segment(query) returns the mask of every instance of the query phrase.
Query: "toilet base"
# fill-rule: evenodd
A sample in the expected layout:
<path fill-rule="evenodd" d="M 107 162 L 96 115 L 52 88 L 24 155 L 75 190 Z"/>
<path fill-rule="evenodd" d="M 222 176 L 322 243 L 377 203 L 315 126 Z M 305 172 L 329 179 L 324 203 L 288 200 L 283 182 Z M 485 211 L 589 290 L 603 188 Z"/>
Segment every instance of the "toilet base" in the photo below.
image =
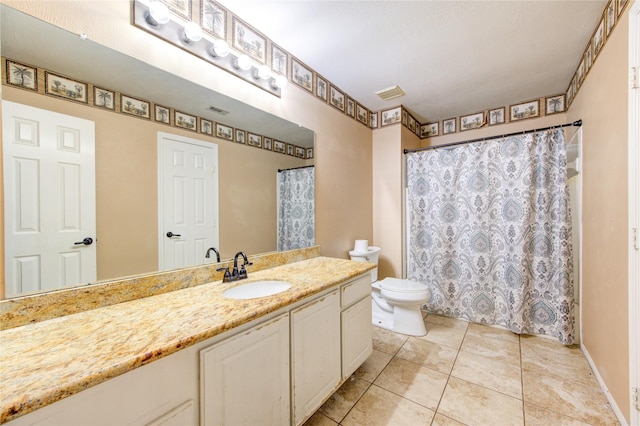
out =
<path fill-rule="evenodd" d="M 407 309 L 400 306 L 395 306 L 393 313 L 385 311 L 378 306 L 376 302 L 372 298 L 372 325 L 380 327 L 395 332 L 412 336 L 423 336 L 427 334 L 426 328 L 419 307 L 411 309 Z"/>

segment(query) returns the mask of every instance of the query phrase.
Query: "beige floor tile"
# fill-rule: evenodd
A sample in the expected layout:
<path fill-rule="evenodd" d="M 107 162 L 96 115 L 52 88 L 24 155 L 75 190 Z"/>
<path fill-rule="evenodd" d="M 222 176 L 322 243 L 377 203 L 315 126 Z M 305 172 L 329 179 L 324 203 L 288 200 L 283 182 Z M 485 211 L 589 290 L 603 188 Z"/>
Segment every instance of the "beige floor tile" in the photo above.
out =
<path fill-rule="evenodd" d="M 427 317 L 427 335 L 418 337 L 417 338 L 433 342 L 445 346 L 451 347 L 455 349 L 459 349 L 466 333 L 466 327 L 465 329 L 450 327 L 439 324 L 428 322 L 429 317 Z"/>
<path fill-rule="evenodd" d="M 380 387 L 435 411 L 445 387 L 448 379 L 448 375 L 420 365 L 395 357 L 378 377 L 374 384 Z"/>
<path fill-rule="evenodd" d="M 547 426 L 551 425 L 574 426 L 587 426 L 589 425 L 578 420 L 552 411 L 546 410 L 544 408 L 525 402 L 525 422 L 527 426 Z"/>
<path fill-rule="evenodd" d="M 544 338 L 527 336 L 521 339 L 522 357 L 523 370 L 535 375 L 550 374 L 568 380 L 578 380 L 585 385 L 593 385 L 597 383 L 595 376 L 584 355 L 579 347 L 568 347 L 558 342 Z"/>
<path fill-rule="evenodd" d="M 525 401 L 539 406 L 549 410 L 557 412 L 593 425 L 612 425 L 617 424 L 617 420 L 610 406 L 597 382 L 591 385 L 586 385 L 578 378 L 571 380 L 566 380 L 550 374 L 533 373 L 524 368 L 523 373 L 523 393 Z"/>
<path fill-rule="evenodd" d="M 471 334 L 468 330 L 462 344 L 461 350 L 488 357 L 502 359 L 516 364 L 520 367 L 520 348 L 518 340 L 513 341 L 494 337 L 484 336 L 476 334 Z"/>
<path fill-rule="evenodd" d="M 451 377 L 447 385 L 438 409 L 438 413 L 471 426 L 476 425 L 524 425 L 522 401 L 454 377 Z"/>
<path fill-rule="evenodd" d="M 322 405 L 318 411 L 333 420 L 339 423 L 346 415 L 362 396 L 366 391 L 370 385 L 370 383 L 360 379 L 354 378 L 350 378 Z"/>
<path fill-rule="evenodd" d="M 373 385 L 372 385 L 354 407 L 348 414 L 341 424 L 345 426 L 378 425 L 430 425 L 435 413 L 427 408 Z"/>
<path fill-rule="evenodd" d="M 543 348 L 546 350 L 552 351 L 560 353 L 567 352 L 571 352 L 572 350 L 579 349 L 579 345 L 564 345 L 554 337 L 550 336 L 528 334 L 524 334 L 520 336 L 521 338 L 521 345 L 525 348 Z"/>
<path fill-rule="evenodd" d="M 429 327 L 429 323 L 433 324 L 437 324 L 459 329 L 466 330 L 470 323 L 467 321 L 460 319 L 448 317 L 443 316 L 434 314 L 428 314 L 426 317 L 426 322 L 427 322 L 426 326 Z"/>
<path fill-rule="evenodd" d="M 514 363 L 512 359 L 494 358 L 487 357 L 464 351 L 460 351 L 453 368 L 451 375 L 460 379 L 500 392 L 518 399 L 522 399 L 522 389 L 521 370 L 519 362 Z"/>
<path fill-rule="evenodd" d="M 393 355 L 395 355 L 397 352 L 407 340 L 409 336 L 404 335 L 385 329 L 373 325 L 373 349 Z"/>
<path fill-rule="evenodd" d="M 462 423 L 457 421 L 438 413 L 434 416 L 433 423 L 432 421 L 431 426 L 466 426 Z"/>
<path fill-rule="evenodd" d="M 454 364 L 458 351 L 448 346 L 445 346 L 419 338 L 414 337 L 410 337 L 397 354 L 397 357 L 434 369 L 443 373 L 449 374 Z"/>
<path fill-rule="evenodd" d="M 304 424 L 304 426 L 337 426 L 338 424 L 329 418 L 319 412 L 315 412 Z"/>
<path fill-rule="evenodd" d="M 467 332 L 467 336 L 471 335 L 483 338 L 486 337 L 496 338 L 504 340 L 511 342 L 519 343 L 519 335 L 507 330 L 501 328 L 483 324 L 470 323 Z"/>
<path fill-rule="evenodd" d="M 364 380 L 372 384 L 376 378 L 382 371 L 393 357 L 393 355 L 376 350 L 373 350 L 371 355 L 369 357 L 354 373 L 357 378 Z"/>

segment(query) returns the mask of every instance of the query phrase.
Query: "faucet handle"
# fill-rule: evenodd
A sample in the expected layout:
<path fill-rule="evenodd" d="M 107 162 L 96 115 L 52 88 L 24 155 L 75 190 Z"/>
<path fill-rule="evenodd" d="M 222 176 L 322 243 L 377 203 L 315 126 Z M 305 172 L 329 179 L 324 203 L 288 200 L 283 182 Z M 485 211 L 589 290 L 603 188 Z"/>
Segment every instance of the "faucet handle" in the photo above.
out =
<path fill-rule="evenodd" d="M 216 271 L 221 272 L 221 271 L 225 271 L 223 277 L 223 282 L 229 282 L 231 279 L 231 274 L 229 270 L 229 267 L 220 267 L 222 268 L 217 268 Z"/>

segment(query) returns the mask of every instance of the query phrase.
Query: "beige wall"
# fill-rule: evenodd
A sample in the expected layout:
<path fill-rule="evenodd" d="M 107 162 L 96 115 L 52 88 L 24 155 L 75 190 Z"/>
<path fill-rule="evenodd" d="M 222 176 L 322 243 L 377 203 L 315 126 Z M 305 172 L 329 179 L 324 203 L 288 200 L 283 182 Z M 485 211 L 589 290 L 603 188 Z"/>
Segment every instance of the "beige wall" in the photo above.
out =
<path fill-rule="evenodd" d="M 629 394 L 629 382 L 628 241 L 628 95 L 628 41 L 629 11 L 632 5 L 628 5 L 624 15 L 598 57 L 569 110 L 568 119 L 583 119 L 582 155 L 583 161 L 583 247 L 582 324 L 583 344 L 593 360 L 608 389 L 628 421 L 630 417 Z"/>
<path fill-rule="evenodd" d="M 316 173 L 316 241 L 321 247 L 324 255 L 346 258 L 355 238 L 372 240 L 372 130 L 291 84 L 284 90 L 282 98 L 278 98 L 177 48 L 171 47 L 159 39 L 130 25 L 130 2 L 126 0 L 111 1 L 106 9 L 102 1 L 76 1 L 60 2 L 40 1 L 18 2 L 1 0 L 6 4 L 75 33 L 85 33 L 92 40 L 166 70 L 223 94 L 315 131 L 316 135 L 315 155 Z M 255 206 L 237 206 L 237 214 L 256 215 Z M 250 243 L 234 238 L 237 248 Z M 184 132 L 186 136 L 193 136 L 192 132 Z M 221 190 L 223 186 L 221 169 Z M 245 221 L 250 221 L 247 215 Z"/>
<path fill-rule="evenodd" d="M 387 277 L 402 277 L 402 246 L 401 187 L 401 135 L 403 127 L 399 125 L 393 125 L 374 131 L 373 139 L 373 241 L 372 245 L 380 247 L 378 271 L 378 281 Z"/>

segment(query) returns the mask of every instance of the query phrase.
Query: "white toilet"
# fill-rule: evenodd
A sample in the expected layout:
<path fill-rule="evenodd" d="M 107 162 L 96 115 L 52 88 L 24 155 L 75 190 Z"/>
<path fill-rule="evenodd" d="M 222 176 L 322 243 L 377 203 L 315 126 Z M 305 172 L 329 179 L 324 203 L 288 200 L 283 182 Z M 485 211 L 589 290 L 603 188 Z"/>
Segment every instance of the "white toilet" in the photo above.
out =
<path fill-rule="evenodd" d="M 383 280 L 372 283 L 372 321 L 374 325 L 400 333 L 415 336 L 423 336 L 427 334 L 420 307 L 430 299 L 430 293 L 427 286 L 410 280 L 387 277 Z"/>
<path fill-rule="evenodd" d="M 426 285 L 409 280 L 389 277 L 377 282 L 377 267 L 371 271 L 372 283 L 372 324 L 399 333 L 415 336 L 426 336 L 426 331 L 420 307 L 430 299 L 430 292 Z M 379 247 L 368 246 L 368 240 L 356 240 L 355 248 L 349 252 L 352 261 L 364 261 L 378 264 Z"/>

